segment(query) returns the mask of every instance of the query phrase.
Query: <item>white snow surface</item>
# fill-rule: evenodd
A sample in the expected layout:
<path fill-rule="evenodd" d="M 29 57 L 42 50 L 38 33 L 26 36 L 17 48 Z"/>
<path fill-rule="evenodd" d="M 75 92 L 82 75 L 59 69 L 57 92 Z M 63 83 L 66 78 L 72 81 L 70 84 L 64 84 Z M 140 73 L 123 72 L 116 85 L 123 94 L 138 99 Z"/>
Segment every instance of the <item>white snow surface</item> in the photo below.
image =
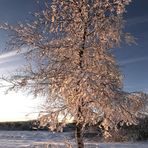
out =
<path fill-rule="evenodd" d="M 58 133 L 53 133 L 45 131 L 0 131 L 0 148 L 65 148 L 65 142 L 68 142 L 72 144 L 74 148 L 76 148 L 74 136 L 74 133 L 70 132 Z M 86 148 L 148 148 L 148 141 L 139 142 L 135 143 L 131 142 L 125 143 L 100 143 L 96 141 L 94 142 L 87 139 L 85 139 L 85 144 Z"/>

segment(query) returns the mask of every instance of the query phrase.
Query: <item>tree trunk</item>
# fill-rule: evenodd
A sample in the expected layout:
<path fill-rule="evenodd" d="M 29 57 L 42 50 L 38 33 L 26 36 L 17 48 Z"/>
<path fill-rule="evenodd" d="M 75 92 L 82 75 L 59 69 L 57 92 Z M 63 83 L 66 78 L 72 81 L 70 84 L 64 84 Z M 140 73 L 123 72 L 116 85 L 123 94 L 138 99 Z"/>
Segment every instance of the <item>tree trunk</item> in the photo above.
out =
<path fill-rule="evenodd" d="M 79 148 L 84 148 L 83 134 L 83 128 L 82 124 L 78 124 L 76 127 L 76 133 L 75 134 L 77 146 Z"/>

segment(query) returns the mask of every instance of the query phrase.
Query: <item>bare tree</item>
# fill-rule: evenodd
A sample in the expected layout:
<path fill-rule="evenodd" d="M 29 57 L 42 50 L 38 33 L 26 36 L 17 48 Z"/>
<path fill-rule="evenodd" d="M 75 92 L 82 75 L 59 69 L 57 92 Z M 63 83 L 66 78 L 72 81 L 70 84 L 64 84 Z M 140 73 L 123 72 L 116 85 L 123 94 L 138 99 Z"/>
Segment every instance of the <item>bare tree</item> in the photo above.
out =
<path fill-rule="evenodd" d="M 36 12 L 34 20 L 24 24 L 19 24 L 16 26 L 5 24 L 1 25 L 1 28 L 10 31 L 12 36 L 11 40 L 9 43 L 9 49 L 21 51 L 25 49 L 24 55 L 28 61 L 28 67 L 26 67 L 17 74 L 14 75 L 6 79 L 14 85 L 9 89 L 17 89 L 26 88 L 30 90 L 35 96 L 40 94 L 47 96 L 47 102 L 44 113 L 42 111 L 40 119 L 42 124 L 50 124 L 51 129 L 57 128 L 60 117 L 63 126 L 65 125 L 68 118 L 72 118 L 76 123 L 76 133 L 78 148 L 84 148 L 83 137 L 83 131 L 86 125 L 93 125 L 101 121 L 100 127 L 103 127 L 106 131 L 110 128 L 116 128 L 117 123 L 136 124 L 139 111 L 143 107 L 147 97 L 145 94 L 141 93 L 140 96 L 134 95 L 130 96 L 126 93 L 122 91 L 122 77 L 115 59 L 112 53 L 112 49 L 119 47 L 121 41 L 133 41 L 133 39 L 129 33 L 123 33 L 124 24 L 123 15 L 125 11 L 125 6 L 128 5 L 131 0 L 52 0 L 51 3 L 47 0 L 42 11 Z"/>

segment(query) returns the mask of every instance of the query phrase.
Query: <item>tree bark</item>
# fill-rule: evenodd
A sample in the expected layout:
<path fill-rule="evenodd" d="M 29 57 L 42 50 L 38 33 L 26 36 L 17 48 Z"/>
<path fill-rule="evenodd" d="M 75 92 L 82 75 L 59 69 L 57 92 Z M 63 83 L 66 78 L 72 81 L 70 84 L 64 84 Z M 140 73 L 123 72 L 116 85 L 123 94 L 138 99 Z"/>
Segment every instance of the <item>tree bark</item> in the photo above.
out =
<path fill-rule="evenodd" d="M 77 146 L 79 148 L 84 148 L 83 134 L 83 125 L 82 124 L 78 124 L 76 127 L 76 134 L 75 132 Z"/>
<path fill-rule="evenodd" d="M 80 124 L 80 123 L 76 125 L 76 131 L 75 135 L 77 146 L 79 148 L 84 148 L 83 133 L 83 124 Z M 87 29 L 87 23 L 85 23 L 84 28 L 84 32 L 82 38 L 82 47 L 80 49 L 79 54 L 80 62 L 79 60 L 79 64 L 81 71 L 83 68 L 83 57 L 85 46 L 86 37 Z M 82 112 L 81 109 L 83 105 L 83 100 L 78 108 L 78 117 L 81 117 L 82 116 Z M 78 85 L 79 87 L 79 83 L 78 81 Z M 81 13 L 81 8 L 80 11 Z"/>

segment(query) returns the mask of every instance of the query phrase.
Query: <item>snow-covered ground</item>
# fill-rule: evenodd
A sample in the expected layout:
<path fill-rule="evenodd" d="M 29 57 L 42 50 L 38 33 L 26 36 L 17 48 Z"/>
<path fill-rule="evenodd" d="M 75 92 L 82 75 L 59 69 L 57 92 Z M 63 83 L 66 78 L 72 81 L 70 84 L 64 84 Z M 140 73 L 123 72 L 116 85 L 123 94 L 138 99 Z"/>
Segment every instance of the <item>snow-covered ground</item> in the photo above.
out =
<path fill-rule="evenodd" d="M 44 131 L 0 131 L 0 148 L 50 148 L 52 143 L 53 147 L 59 148 L 61 147 L 65 147 L 65 143 L 69 141 L 71 143 L 74 145 L 75 142 L 74 137 L 74 133 L 67 132 L 63 133 L 52 133 Z M 136 143 L 102 143 L 92 142 L 86 139 L 85 138 L 85 143 L 87 148 L 127 148 L 148 148 L 148 141 Z"/>

